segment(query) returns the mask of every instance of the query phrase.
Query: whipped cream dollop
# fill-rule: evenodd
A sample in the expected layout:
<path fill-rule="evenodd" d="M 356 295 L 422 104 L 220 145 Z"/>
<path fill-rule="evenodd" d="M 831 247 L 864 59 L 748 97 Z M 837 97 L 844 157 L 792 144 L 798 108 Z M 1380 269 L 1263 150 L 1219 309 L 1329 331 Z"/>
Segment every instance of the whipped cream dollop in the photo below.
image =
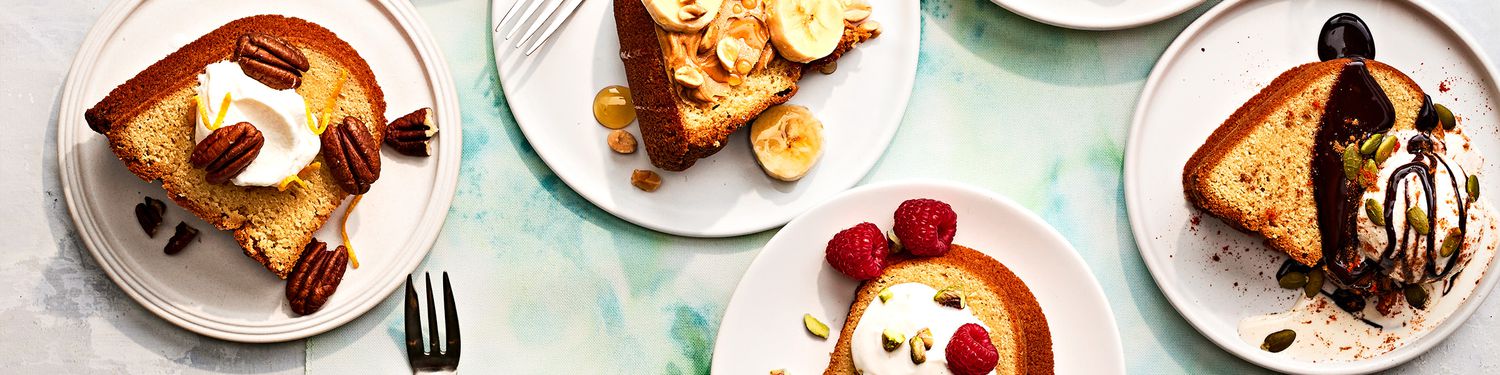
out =
<path fill-rule="evenodd" d="M 207 66 L 204 72 L 198 76 L 197 94 L 207 109 L 209 121 L 215 120 L 219 114 L 222 101 L 227 93 L 231 95 L 231 104 L 227 107 L 222 126 L 232 125 L 241 122 L 248 122 L 261 132 L 265 141 L 260 152 L 241 173 L 231 179 L 232 184 L 240 186 L 274 186 L 289 176 L 295 175 L 316 157 L 320 149 L 319 136 L 313 132 L 308 123 L 306 101 L 295 89 L 275 90 L 246 75 L 236 62 L 222 61 Z M 195 115 L 196 122 L 195 143 L 200 142 L 212 132 L 199 116 Z"/>
<path fill-rule="evenodd" d="M 983 324 L 967 306 L 963 309 L 956 309 L 938 304 L 933 300 L 938 290 L 921 283 L 904 283 L 887 287 L 893 297 L 883 302 L 877 298 L 866 307 L 851 337 L 851 351 L 855 367 L 865 375 L 912 374 L 950 374 L 945 356 L 946 346 L 958 328 L 967 323 Z M 924 328 L 929 328 L 933 338 L 933 347 L 926 351 L 927 360 L 922 364 L 913 364 L 908 341 L 895 351 L 887 352 L 882 345 L 882 332 L 887 329 L 901 333 L 909 340 Z"/>
<path fill-rule="evenodd" d="M 1426 135 L 1415 130 L 1403 130 L 1387 134 L 1396 138 L 1401 148 L 1384 163 L 1379 172 L 1376 189 L 1367 191 L 1360 200 L 1361 208 L 1357 223 L 1361 251 L 1366 258 L 1381 261 L 1382 271 L 1393 280 L 1405 283 L 1435 282 L 1433 273 L 1453 268 L 1455 273 L 1469 259 L 1487 230 L 1483 218 L 1490 215 L 1488 207 L 1478 202 L 1471 202 L 1466 191 L 1466 184 L 1470 171 L 1478 171 L 1483 162 L 1482 156 L 1468 147 L 1469 139 L 1461 133 L 1449 132 L 1440 137 Z M 1428 224 L 1430 234 L 1422 235 L 1408 225 L 1407 211 L 1415 207 L 1434 217 Z M 1413 162 L 1425 164 L 1432 175 L 1432 189 L 1425 187 L 1419 173 L 1409 173 L 1399 176 L 1393 187 L 1391 175 L 1404 168 L 1410 170 Z M 1407 152 L 1414 137 L 1420 137 L 1419 141 L 1429 143 L 1434 159 L 1418 157 Z M 1378 226 L 1368 215 L 1370 202 L 1376 202 L 1391 220 Z M 1448 236 L 1461 236 L 1461 245 L 1449 256 L 1442 256 L 1440 250 Z M 1428 207 L 1428 194 L 1435 198 L 1435 205 Z M 1396 192 L 1388 202 L 1387 192 L 1394 188 Z M 1394 228 L 1395 237 L 1391 238 L 1388 228 Z M 1388 245 L 1394 239 L 1396 246 Z"/>

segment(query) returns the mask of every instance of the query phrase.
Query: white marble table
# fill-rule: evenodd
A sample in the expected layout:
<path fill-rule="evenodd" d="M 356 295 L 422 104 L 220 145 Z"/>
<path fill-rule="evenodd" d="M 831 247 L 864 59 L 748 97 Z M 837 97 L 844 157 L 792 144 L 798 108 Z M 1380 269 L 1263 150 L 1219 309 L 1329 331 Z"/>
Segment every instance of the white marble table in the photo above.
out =
<path fill-rule="evenodd" d="M 0 370 L 5 373 L 169 373 L 184 372 L 289 373 L 302 372 L 307 361 L 307 344 L 301 341 L 268 345 L 235 344 L 202 337 L 172 326 L 154 316 L 123 295 L 101 272 L 78 241 L 61 196 L 55 148 L 57 109 L 67 68 L 86 33 L 108 1 L 102 0 L 69 0 L 47 1 L 0 0 L 0 113 L 6 114 L 0 124 L 4 136 L 0 151 L 0 214 L 0 274 L 6 282 L 0 286 Z M 1429 353 L 1395 371 L 1406 373 L 1500 373 L 1500 360 L 1493 356 L 1500 324 L 1500 299 L 1490 298 L 1460 331 Z M 1441 0 L 1436 2 L 1484 45 L 1491 58 L 1500 61 L 1500 28 L 1493 20 L 1500 15 L 1500 2 L 1489 0 Z M 1218 348 L 1207 345 L 1200 353 L 1173 352 L 1171 358 L 1190 362 L 1223 357 Z M 426 13 L 450 1 L 418 0 L 416 5 Z M 1188 368 L 1213 369 L 1213 364 L 1199 363 Z M 1128 44 L 1132 38 L 1104 38 Z M 440 29 L 435 36 L 441 41 L 446 36 Z"/>

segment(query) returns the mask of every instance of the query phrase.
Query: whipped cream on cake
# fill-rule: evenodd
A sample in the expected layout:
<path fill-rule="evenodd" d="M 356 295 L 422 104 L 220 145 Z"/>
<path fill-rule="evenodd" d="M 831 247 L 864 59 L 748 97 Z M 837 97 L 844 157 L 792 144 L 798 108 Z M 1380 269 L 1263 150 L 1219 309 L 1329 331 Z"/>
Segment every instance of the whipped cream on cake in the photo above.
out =
<path fill-rule="evenodd" d="M 246 121 L 260 131 L 264 138 L 264 143 L 258 155 L 243 171 L 229 181 L 237 186 L 275 186 L 289 176 L 295 175 L 316 158 L 321 147 L 319 137 L 311 130 L 305 99 L 293 89 L 276 90 L 246 75 L 238 64 L 232 61 L 223 61 L 207 65 L 205 72 L 198 76 L 199 84 L 196 89 L 201 104 L 206 106 L 209 121 L 216 121 L 220 111 L 224 111 L 222 125 L 226 126 Z M 203 141 L 212 131 L 201 116 L 196 116 L 195 143 Z M 231 102 L 227 108 L 220 107 L 226 94 L 230 94 Z"/>
<path fill-rule="evenodd" d="M 927 285 L 915 282 L 892 285 L 887 290 L 892 297 L 884 301 L 872 301 L 864 311 L 850 341 L 852 355 L 855 368 L 868 375 L 913 374 L 950 374 L 944 351 L 957 329 L 967 323 L 984 325 L 968 306 L 958 309 L 942 305 L 934 301 L 937 290 Z M 926 351 L 926 362 L 915 365 L 907 348 L 887 352 L 882 345 L 883 330 L 892 330 L 910 339 L 924 328 L 929 329 L 933 339 L 933 347 Z"/>

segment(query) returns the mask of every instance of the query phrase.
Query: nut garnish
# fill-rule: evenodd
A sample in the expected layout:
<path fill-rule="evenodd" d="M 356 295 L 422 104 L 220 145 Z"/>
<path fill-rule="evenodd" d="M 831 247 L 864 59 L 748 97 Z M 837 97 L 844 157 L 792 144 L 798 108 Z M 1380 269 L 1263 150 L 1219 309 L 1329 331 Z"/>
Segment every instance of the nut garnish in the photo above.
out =
<path fill-rule="evenodd" d="M 914 339 L 919 339 L 924 349 L 931 349 L 933 345 L 933 338 L 931 332 L 929 328 L 923 328 L 918 331 L 914 337 Z"/>
<path fill-rule="evenodd" d="M 1417 309 L 1425 309 L 1428 299 L 1428 292 L 1422 285 L 1416 284 L 1409 284 L 1404 287 L 1403 293 L 1409 305 Z"/>
<path fill-rule="evenodd" d="M 234 58 L 245 74 L 277 90 L 291 89 L 300 86 L 302 73 L 309 69 L 309 62 L 301 52 L 281 38 L 261 33 L 248 33 L 240 36 L 235 47 Z"/>
<path fill-rule="evenodd" d="M 1322 291 L 1322 287 L 1324 283 L 1324 273 L 1320 270 L 1316 269 L 1309 272 L 1307 278 L 1307 283 L 1303 286 L 1305 298 L 1312 298 Z"/>
<path fill-rule="evenodd" d="M 813 335 L 826 339 L 828 338 L 829 330 L 828 326 L 809 314 L 804 314 L 803 321 L 807 331 Z"/>
<path fill-rule="evenodd" d="M 662 182 L 660 176 L 654 171 L 635 169 L 632 174 L 631 179 L 631 184 L 642 191 L 651 192 L 656 191 L 660 186 Z"/>
<path fill-rule="evenodd" d="M 368 191 L 373 183 L 379 178 L 380 166 L 379 144 L 361 121 L 353 117 L 346 116 L 341 123 L 332 123 L 320 137 L 324 159 L 328 162 L 330 172 L 342 189 L 351 194 L 362 194 Z"/>
<path fill-rule="evenodd" d="M 778 369 L 776 370 L 772 370 L 768 373 L 771 375 L 786 375 L 786 371 L 783 369 Z"/>
<path fill-rule="evenodd" d="M 1382 226 L 1385 225 L 1384 211 L 1383 206 L 1379 201 L 1372 198 L 1367 198 L 1365 204 L 1366 214 L 1371 223 L 1378 226 Z"/>
<path fill-rule="evenodd" d="M 850 23 L 859 23 L 867 19 L 872 14 L 872 6 L 862 1 L 855 1 L 849 3 L 845 9 L 844 16 L 844 20 Z"/>
<path fill-rule="evenodd" d="M 1295 340 L 1296 336 L 1296 332 L 1289 329 L 1285 329 L 1269 334 L 1264 340 L 1261 349 L 1273 353 L 1277 353 L 1282 351 L 1289 347 Z"/>
<path fill-rule="evenodd" d="M 1443 257 L 1447 257 L 1452 256 L 1461 245 L 1462 243 L 1462 234 L 1458 228 L 1450 228 L 1448 233 L 1441 243 L 1439 255 Z"/>
<path fill-rule="evenodd" d="M 169 240 L 164 249 L 165 254 L 169 255 L 173 255 L 185 249 L 197 236 L 199 231 L 183 222 L 180 222 L 176 227 L 173 235 Z"/>
<path fill-rule="evenodd" d="M 910 339 L 910 357 L 914 364 L 923 364 L 926 360 L 926 350 L 928 349 L 922 342 L 921 338 L 915 336 Z"/>
<path fill-rule="evenodd" d="M 1417 233 L 1425 235 L 1430 233 L 1430 229 L 1427 214 L 1418 206 L 1414 205 L 1406 211 L 1408 225 L 1410 225 Z"/>
<path fill-rule="evenodd" d="M 674 79 L 680 84 L 688 88 L 698 88 L 704 84 L 704 78 L 703 73 L 696 68 L 691 66 L 682 66 L 674 69 Z"/>
<path fill-rule="evenodd" d="M 958 309 L 962 309 L 966 307 L 966 299 L 962 291 L 955 286 L 949 286 L 937 292 L 933 298 L 936 303 L 945 306 Z"/>
<path fill-rule="evenodd" d="M 293 312 L 299 315 L 306 315 L 314 313 L 324 305 L 340 284 L 348 262 L 347 251 L 341 246 L 334 251 L 328 251 L 326 243 L 313 238 L 305 247 L 296 265 L 288 276 L 286 286 L 286 296 Z"/>
<path fill-rule="evenodd" d="M 1468 200 L 1471 202 L 1476 201 L 1480 194 L 1480 188 L 1478 179 L 1476 175 L 1469 175 L 1466 181 L 1466 192 L 1468 195 Z"/>
<path fill-rule="evenodd" d="M 818 71 L 823 74 L 827 75 L 832 74 L 836 71 L 838 66 L 837 64 L 837 60 L 833 60 L 835 61 L 830 61 L 823 65 L 818 67 Z"/>
<path fill-rule="evenodd" d="M 882 303 L 887 302 L 893 297 L 893 292 L 889 290 L 889 287 L 888 287 L 881 290 L 878 296 Z"/>
<path fill-rule="evenodd" d="M 394 120 L 389 124 L 384 135 L 384 143 L 390 146 L 398 152 L 405 155 L 424 157 L 431 155 L 431 139 L 437 134 L 438 129 L 432 115 L 432 109 L 424 107 Z"/>
<path fill-rule="evenodd" d="M 891 253 L 899 253 L 905 250 L 901 243 L 898 237 L 895 235 L 894 230 L 886 230 L 886 236 L 888 243 L 889 248 Z"/>
<path fill-rule="evenodd" d="M 134 211 L 137 218 L 138 222 L 149 237 L 153 238 L 158 228 L 162 221 L 162 216 L 165 211 L 165 206 L 163 202 L 147 196 L 143 202 L 136 205 Z"/>
<path fill-rule="evenodd" d="M 637 148 L 637 141 L 633 135 L 628 131 L 616 129 L 610 132 L 608 138 L 608 146 L 614 151 L 621 154 L 630 154 L 635 152 Z"/>
<path fill-rule="evenodd" d="M 212 132 L 201 142 L 195 146 L 189 160 L 194 167 L 203 169 L 207 172 L 205 178 L 210 184 L 223 184 L 246 169 L 251 162 L 257 157 L 264 143 L 264 138 L 260 131 L 248 122 L 241 122 L 233 125 L 222 127 Z"/>
<path fill-rule="evenodd" d="M 876 21 L 868 21 L 859 24 L 859 30 L 870 34 L 870 37 L 873 38 L 878 37 L 881 33 L 881 24 Z"/>
<path fill-rule="evenodd" d="M 887 352 L 891 352 L 897 349 L 906 341 L 906 337 L 902 334 L 885 328 L 882 333 L 882 346 Z"/>

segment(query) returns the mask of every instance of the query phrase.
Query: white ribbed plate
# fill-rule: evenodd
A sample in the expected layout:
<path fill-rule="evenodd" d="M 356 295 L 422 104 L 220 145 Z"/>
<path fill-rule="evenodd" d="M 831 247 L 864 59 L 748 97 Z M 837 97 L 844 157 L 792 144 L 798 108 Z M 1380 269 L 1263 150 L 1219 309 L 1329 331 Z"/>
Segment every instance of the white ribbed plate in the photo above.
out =
<path fill-rule="evenodd" d="M 81 238 L 102 269 L 128 295 L 161 318 L 195 332 L 220 339 L 249 342 L 272 342 L 303 338 L 335 328 L 363 314 L 393 292 L 426 255 L 440 230 L 455 191 L 461 146 L 459 108 L 446 64 L 411 4 L 398 0 L 291 2 L 165 0 L 154 1 L 122 0 L 112 3 L 92 29 L 72 65 L 60 107 L 57 143 L 61 178 L 70 213 Z M 110 90 L 183 45 L 232 20 L 259 14 L 277 14 L 302 18 L 324 26 L 349 43 L 368 62 L 384 92 L 389 120 L 421 107 L 433 107 L 441 130 L 430 158 L 410 158 L 386 150 L 381 179 L 363 199 L 348 225 L 362 268 L 348 270 L 339 289 L 321 310 L 309 316 L 293 317 L 284 298 L 284 282 L 244 255 L 231 237 L 171 203 L 155 239 L 147 238 L 133 216 L 133 206 L 147 196 L 171 202 L 158 184 L 143 182 L 129 172 L 109 149 L 105 138 L 89 130 L 82 115 Z M 162 248 L 180 220 L 200 230 L 200 240 L 175 256 L 163 255 Z M 341 207 L 315 236 L 336 245 Z"/>
<path fill-rule="evenodd" d="M 1267 0 L 1259 1 L 1225 1 L 1198 19 L 1168 48 L 1149 77 L 1137 107 L 1126 150 L 1124 182 L 1127 210 L 1139 251 L 1158 286 L 1177 311 L 1202 334 L 1232 354 L 1278 372 L 1327 374 L 1366 373 L 1390 368 L 1425 353 L 1463 324 L 1498 281 L 1494 261 L 1475 291 L 1450 317 L 1424 336 L 1386 354 L 1362 361 L 1311 363 L 1264 351 L 1238 337 L 1238 323 L 1246 317 L 1289 310 L 1294 295 L 1280 288 L 1271 277 L 1285 256 L 1265 245 L 1263 239 L 1237 231 L 1190 206 L 1184 195 L 1180 176 L 1187 159 L 1232 112 L 1282 72 L 1300 64 L 1317 61 L 1317 35 L 1326 19 L 1341 12 L 1355 13 L 1368 23 L 1376 45 L 1376 59 L 1407 73 L 1437 102 L 1451 107 L 1486 160 L 1481 176 L 1484 191 L 1500 191 L 1500 179 L 1483 177 L 1500 175 L 1500 137 L 1496 137 L 1500 116 L 1493 108 L 1499 95 L 1492 66 L 1469 37 L 1424 2 L 1397 0 Z M 1472 268 L 1458 282 L 1476 282 Z M 1446 81 L 1447 91 L 1439 88 Z"/>

